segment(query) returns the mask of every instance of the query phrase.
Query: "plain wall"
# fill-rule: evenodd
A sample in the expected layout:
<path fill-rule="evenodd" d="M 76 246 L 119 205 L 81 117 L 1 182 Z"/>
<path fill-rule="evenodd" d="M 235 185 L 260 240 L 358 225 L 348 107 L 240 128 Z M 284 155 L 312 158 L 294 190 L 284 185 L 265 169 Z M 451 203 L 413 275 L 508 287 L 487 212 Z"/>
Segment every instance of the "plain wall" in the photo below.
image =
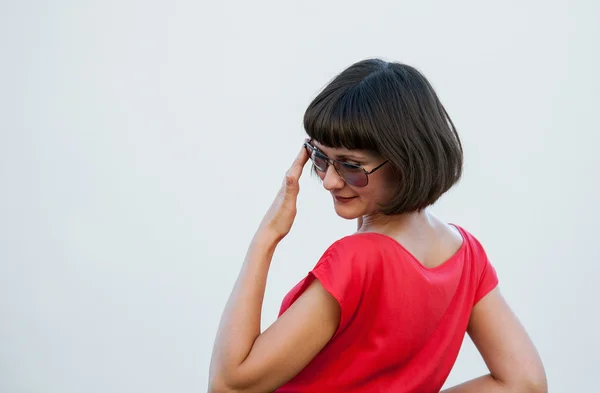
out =
<path fill-rule="evenodd" d="M 307 104 L 332 77 L 354 62 L 373 56 L 407 63 L 421 70 L 433 85 L 461 134 L 465 150 L 464 179 L 431 209 L 443 219 L 463 226 L 481 240 L 498 272 L 503 293 L 531 335 L 543 358 L 552 392 L 596 391 L 600 351 L 598 314 L 600 259 L 598 244 L 599 197 L 600 3 L 593 1 L 292 1 L 57 1 L 3 1 L 0 8 L 0 393 L 205 392 L 209 362 L 218 322 L 252 236 L 303 140 L 302 117 Z M 331 242 L 353 231 L 356 224 L 336 217 L 329 195 L 305 169 L 295 226 L 276 251 L 269 278 L 263 314 L 264 328 L 275 319 L 283 296 L 313 265 Z M 485 365 L 467 337 L 447 387 L 487 372 Z"/>

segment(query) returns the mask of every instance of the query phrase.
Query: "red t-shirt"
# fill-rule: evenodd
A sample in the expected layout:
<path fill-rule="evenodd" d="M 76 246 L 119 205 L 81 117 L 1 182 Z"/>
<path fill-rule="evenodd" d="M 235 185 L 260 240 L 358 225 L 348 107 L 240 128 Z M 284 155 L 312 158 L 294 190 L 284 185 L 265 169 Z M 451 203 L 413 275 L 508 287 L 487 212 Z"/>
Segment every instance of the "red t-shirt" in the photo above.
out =
<path fill-rule="evenodd" d="M 454 365 L 464 338 L 472 307 L 498 284 L 496 273 L 478 240 L 461 227 L 456 226 L 463 236 L 463 244 L 455 254 L 441 265 L 430 269 L 423 266 L 401 245 L 391 237 L 375 233 L 354 234 L 338 240 L 327 249 L 312 271 L 286 295 L 281 306 L 280 315 L 294 302 L 315 278 L 336 298 L 342 308 L 339 327 L 327 345 L 298 375 L 276 391 L 280 393 L 339 393 L 368 392 L 419 393 L 439 392 Z"/>

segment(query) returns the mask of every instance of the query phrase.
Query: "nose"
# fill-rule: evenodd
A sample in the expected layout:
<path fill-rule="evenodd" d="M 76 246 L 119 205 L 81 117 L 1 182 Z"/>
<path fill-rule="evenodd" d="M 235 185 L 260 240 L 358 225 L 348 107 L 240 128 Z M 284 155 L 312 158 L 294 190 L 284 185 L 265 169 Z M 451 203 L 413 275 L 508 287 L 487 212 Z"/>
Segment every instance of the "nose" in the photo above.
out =
<path fill-rule="evenodd" d="M 330 191 L 340 189 L 345 186 L 345 181 L 340 177 L 335 169 L 332 165 L 329 165 L 324 175 L 323 181 L 323 185 L 326 190 Z"/>

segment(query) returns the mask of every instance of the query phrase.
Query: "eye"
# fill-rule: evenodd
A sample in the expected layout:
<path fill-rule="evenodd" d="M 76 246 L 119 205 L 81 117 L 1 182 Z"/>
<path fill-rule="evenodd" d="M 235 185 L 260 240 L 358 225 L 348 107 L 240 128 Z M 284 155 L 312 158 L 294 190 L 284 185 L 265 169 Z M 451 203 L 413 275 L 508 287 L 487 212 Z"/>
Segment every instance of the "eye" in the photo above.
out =
<path fill-rule="evenodd" d="M 317 149 L 315 149 L 315 156 L 319 158 L 324 160 L 328 160 L 328 157 L 322 153 L 322 152 Z"/>
<path fill-rule="evenodd" d="M 337 158 L 339 161 L 345 164 L 347 164 L 351 166 L 362 166 L 362 163 L 357 161 L 357 159 L 352 157 L 344 156 L 342 155 Z"/>
<path fill-rule="evenodd" d="M 342 168 L 343 166 L 344 170 L 354 172 L 361 172 L 362 170 L 360 165 L 358 164 L 353 163 L 349 162 L 346 162 L 342 163 Z"/>

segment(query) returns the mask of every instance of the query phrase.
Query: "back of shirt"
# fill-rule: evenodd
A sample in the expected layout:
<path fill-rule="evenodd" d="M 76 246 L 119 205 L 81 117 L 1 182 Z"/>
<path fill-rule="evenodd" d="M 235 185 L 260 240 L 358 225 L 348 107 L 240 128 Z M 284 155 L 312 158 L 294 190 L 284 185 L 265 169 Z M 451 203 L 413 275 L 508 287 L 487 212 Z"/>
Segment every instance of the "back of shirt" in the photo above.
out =
<path fill-rule="evenodd" d="M 339 302 L 341 309 L 340 323 L 332 339 L 304 370 L 276 392 L 346 392 L 396 392 L 439 392 L 454 365 L 466 331 L 472 307 L 498 284 L 498 279 L 480 243 L 463 228 L 457 226 L 463 238 L 462 246 L 451 258 L 435 268 L 426 268 L 393 238 L 378 233 L 363 233 L 351 235 L 337 241 L 325 252 L 312 271 L 288 293 L 282 304 L 280 315 L 296 300 L 314 279 L 318 279 L 326 290 Z"/>

